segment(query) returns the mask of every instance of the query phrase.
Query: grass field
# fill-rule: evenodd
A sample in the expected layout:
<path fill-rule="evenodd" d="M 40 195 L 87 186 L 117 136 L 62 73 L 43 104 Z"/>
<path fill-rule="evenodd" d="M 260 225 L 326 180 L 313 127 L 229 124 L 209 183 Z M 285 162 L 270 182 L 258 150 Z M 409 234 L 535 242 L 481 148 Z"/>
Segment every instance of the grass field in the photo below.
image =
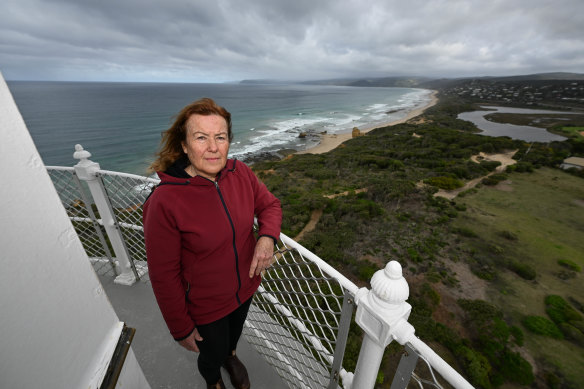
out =
<path fill-rule="evenodd" d="M 505 260 L 525 263 L 531 266 L 537 273 L 535 280 L 529 281 L 504 268 L 498 269 L 496 278 L 490 283 L 489 300 L 502 309 L 510 323 L 521 327 L 525 334 L 525 350 L 539 366 L 555 367 L 572 382 L 579 383 L 584 382 L 584 349 L 564 340 L 557 340 L 530 333 L 520 325 L 523 315 L 545 315 L 544 297 L 550 294 L 557 294 L 567 299 L 571 297 L 584 304 L 584 285 L 582 272 L 567 273 L 557 260 L 568 259 L 584 269 L 584 180 L 555 169 L 543 168 L 530 174 L 520 173 L 510 174 L 508 180 L 494 187 L 483 187 L 475 193 L 455 200 L 466 205 L 467 211 L 461 214 L 455 222 L 456 226 L 470 229 L 479 235 L 474 244 L 488 245 L 495 248 Z"/>
<path fill-rule="evenodd" d="M 572 138 L 579 142 L 584 142 L 584 127 L 562 127 L 560 131 L 559 131 L 567 136 Z"/>

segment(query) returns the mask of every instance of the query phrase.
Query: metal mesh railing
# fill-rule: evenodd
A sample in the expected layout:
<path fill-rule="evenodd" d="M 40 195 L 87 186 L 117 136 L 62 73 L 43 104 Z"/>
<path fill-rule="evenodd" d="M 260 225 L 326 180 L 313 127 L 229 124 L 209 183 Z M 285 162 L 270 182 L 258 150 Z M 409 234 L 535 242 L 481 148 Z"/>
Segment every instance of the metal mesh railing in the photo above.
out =
<path fill-rule="evenodd" d="M 142 219 L 142 205 L 151 192 L 153 187 L 159 183 L 158 179 L 149 178 L 135 175 L 101 170 L 98 175 L 102 180 L 103 185 L 108 197 L 117 226 L 121 233 L 127 252 L 129 258 L 136 270 L 142 280 L 149 280 L 147 271 L 146 256 Z"/>
<path fill-rule="evenodd" d="M 48 166 L 47 170 L 64 207 L 96 272 L 100 275 L 116 276 L 117 274 L 111 248 L 100 219 L 97 210 L 92 203 L 91 197 L 88 195 L 88 191 L 77 177 L 73 168 Z"/>
<path fill-rule="evenodd" d="M 351 295 L 342 285 L 315 262 L 303 256 L 295 247 L 291 247 L 289 242 L 280 244 L 274 254 L 276 262 L 265 274 L 260 288 L 254 298 L 254 304 L 250 310 L 244 331 L 246 338 L 265 358 L 291 388 L 337 388 L 340 367 L 353 310 L 353 300 Z"/>
<path fill-rule="evenodd" d="M 268 270 L 251 306 L 244 330 L 245 337 L 291 388 L 338 388 L 340 377 L 352 377 L 341 366 L 358 287 L 321 259 L 282 233 L 274 255 L 275 264 Z M 122 237 L 123 249 L 131 262 L 133 271 L 143 281 L 148 279 L 142 220 L 142 204 L 159 180 L 135 175 L 100 170 L 96 175 L 106 196 L 106 202 L 113 216 L 115 225 Z M 65 209 L 97 273 L 101 275 L 117 276 L 117 263 L 102 222 L 85 183 L 78 179 L 73 168 L 61 167 L 46 167 Z M 437 371 L 449 382 L 461 382 L 460 387 L 470 387 L 466 381 L 420 340 L 412 335 L 406 346 L 406 358 L 400 362 L 392 388 L 405 388 L 410 381 L 410 386 L 442 388 L 433 371 Z M 417 361 L 420 357 L 426 362 L 427 367 Z"/>
<path fill-rule="evenodd" d="M 346 279 L 344 286 L 325 269 L 327 265 L 320 265 L 302 255 L 287 236 L 281 235 L 289 244 L 280 243 L 274 255 L 277 261 L 273 267 L 264 274 L 264 280 L 251 308 L 243 335 L 273 367 L 291 388 L 336 388 L 344 348 L 354 306 L 346 285 L 351 289 L 355 286 Z M 142 204 L 159 180 L 135 175 L 100 170 L 97 174 L 106 193 L 116 225 L 122 235 L 127 254 L 143 281 L 148 279 L 142 220 Z M 102 251 L 109 250 L 107 243 L 96 244 L 96 232 L 83 225 L 102 227 L 99 219 L 95 218 L 93 208 L 72 168 L 48 167 L 49 173 L 65 207 L 88 254 L 93 262 L 103 257 Z"/>

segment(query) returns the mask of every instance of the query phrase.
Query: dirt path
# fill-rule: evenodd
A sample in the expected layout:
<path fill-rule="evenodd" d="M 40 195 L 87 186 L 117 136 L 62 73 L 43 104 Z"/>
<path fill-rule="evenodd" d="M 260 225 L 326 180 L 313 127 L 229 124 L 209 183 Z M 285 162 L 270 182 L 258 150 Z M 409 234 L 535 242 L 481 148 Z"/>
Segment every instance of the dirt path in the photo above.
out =
<path fill-rule="evenodd" d="M 314 230 L 319 220 L 323 213 L 323 209 L 318 209 L 320 210 L 314 210 L 311 215 L 311 219 L 294 239 L 296 242 L 300 242 L 306 233 L 310 232 Z"/>
<path fill-rule="evenodd" d="M 329 195 L 324 195 L 322 196 L 331 199 L 341 196 L 346 196 L 350 193 L 349 191 L 345 191 L 345 192 Z M 360 189 L 354 190 L 355 195 L 356 194 L 364 192 L 367 192 L 367 188 L 364 188 Z"/>
<path fill-rule="evenodd" d="M 467 182 L 463 187 L 453 190 L 440 190 L 433 195 L 436 197 L 441 197 L 452 200 L 460 193 L 474 187 L 485 178 L 493 174 L 504 172 L 507 167 L 518 162 L 512 158 L 518 150 L 513 150 L 506 153 L 492 154 L 488 154 L 481 152 L 480 154 L 472 156 L 471 160 L 476 163 L 480 163 L 481 160 L 490 161 L 497 161 L 501 163 L 494 172 L 492 172 L 485 176 L 477 178 Z"/>
<path fill-rule="evenodd" d="M 311 215 L 311 219 L 294 239 L 297 243 L 303 238 L 305 234 L 314 230 L 323 213 L 322 209 L 318 210 L 314 210 Z M 344 192 L 330 195 L 324 195 L 322 196 L 331 199 L 341 196 L 345 196 L 349 194 L 349 190 Z M 363 189 L 358 189 L 353 192 L 357 193 L 366 192 L 368 188 L 361 188 Z"/>

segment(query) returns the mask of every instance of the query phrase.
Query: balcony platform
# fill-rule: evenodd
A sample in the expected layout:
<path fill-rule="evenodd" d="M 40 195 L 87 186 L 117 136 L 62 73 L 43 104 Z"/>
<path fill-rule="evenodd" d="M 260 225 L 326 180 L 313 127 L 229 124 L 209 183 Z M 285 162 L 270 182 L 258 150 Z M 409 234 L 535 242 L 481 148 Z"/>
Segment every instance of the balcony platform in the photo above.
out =
<path fill-rule="evenodd" d="M 152 389 L 193 389 L 206 388 L 205 382 L 200 375 L 196 366 L 197 354 L 188 351 L 179 346 L 171 337 L 156 303 L 152 289 L 149 283 L 139 282 L 131 286 L 115 285 L 112 277 L 100 276 L 100 280 L 105 291 L 120 320 L 125 322 L 128 326 L 137 329 L 132 345 L 136 357 Z M 238 354 L 241 360 L 246 364 L 253 389 L 278 389 L 287 387 L 271 366 L 242 337 L 238 346 Z M 232 388 L 227 372 L 222 370 L 223 379 L 227 388 Z"/>

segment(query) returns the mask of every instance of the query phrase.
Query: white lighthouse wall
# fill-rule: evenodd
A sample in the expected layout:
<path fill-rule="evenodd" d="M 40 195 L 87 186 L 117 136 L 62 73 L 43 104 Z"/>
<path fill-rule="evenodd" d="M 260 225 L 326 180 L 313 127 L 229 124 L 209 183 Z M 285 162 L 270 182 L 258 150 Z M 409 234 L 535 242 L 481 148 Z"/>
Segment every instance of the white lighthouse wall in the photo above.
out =
<path fill-rule="evenodd" d="M 0 388 L 23 389 L 35 389 L 92 388 L 100 382 L 99 375 L 108 360 L 104 360 L 111 348 L 113 330 L 119 327 L 119 320 L 108 300 L 52 184 L 43 163 L 5 82 L 0 73 L 0 327 Z M 128 383 L 127 388 L 149 388 L 132 352 L 130 352 L 120 381 Z"/>

